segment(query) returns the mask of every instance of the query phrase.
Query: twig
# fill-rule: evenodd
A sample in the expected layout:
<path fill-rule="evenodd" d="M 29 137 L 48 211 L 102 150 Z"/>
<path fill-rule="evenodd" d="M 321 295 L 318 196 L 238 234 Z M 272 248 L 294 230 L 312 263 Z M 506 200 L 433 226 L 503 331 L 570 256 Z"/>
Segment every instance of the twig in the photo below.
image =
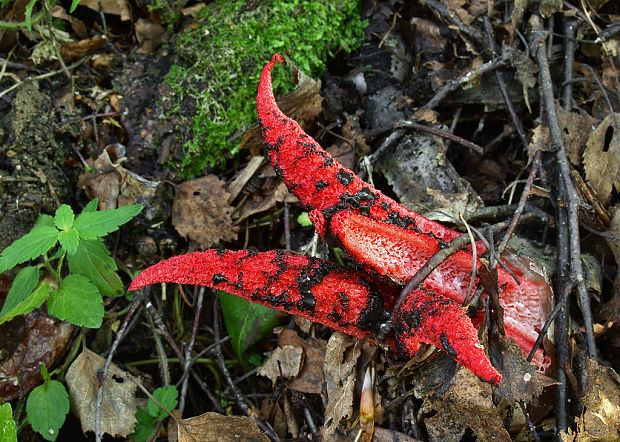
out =
<path fill-rule="evenodd" d="M 158 355 L 161 372 L 163 383 L 166 386 L 170 384 L 170 372 L 168 363 L 168 359 L 164 349 L 159 335 L 155 327 L 152 316 L 147 310 L 146 315 L 155 343 L 155 348 Z"/>
<path fill-rule="evenodd" d="M 408 120 L 403 120 L 395 123 L 393 127 L 396 128 L 411 128 L 429 133 L 433 135 L 438 136 L 449 139 L 469 148 L 482 155 L 484 153 L 484 149 L 480 146 L 463 138 L 446 131 L 432 127 L 420 124 L 416 122 Z"/>
<path fill-rule="evenodd" d="M 526 136 L 521 122 L 515 110 L 507 90 L 502 73 L 497 69 L 495 73 L 499 88 L 516 130 L 523 148 L 527 152 L 529 142 Z M 497 51 L 493 35 L 493 31 L 489 16 L 484 16 L 483 21 L 488 40 L 489 48 L 493 57 L 497 57 Z"/>
<path fill-rule="evenodd" d="M 99 380 L 96 403 L 95 416 L 95 441 L 100 442 L 101 440 L 101 407 L 102 403 L 104 382 L 112 359 L 116 349 L 125 335 L 130 320 L 136 311 L 143 298 L 143 292 L 139 291 L 135 296 L 129 310 L 125 316 L 118 332 L 115 337 L 103 368 L 98 374 Z"/>
<path fill-rule="evenodd" d="M 290 210 L 288 202 L 284 201 L 283 205 L 284 205 L 283 221 L 284 229 L 284 241 L 286 250 L 291 250 L 291 245 L 290 222 Z"/>
<path fill-rule="evenodd" d="M 440 104 L 441 101 L 451 93 L 457 90 L 461 86 L 484 74 L 507 65 L 508 58 L 505 54 L 500 57 L 494 59 L 481 65 L 465 74 L 457 79 L 451 80 L 438 89 L 436 93 L 431 100 L 421 107 L 427 109 L 433 109 Z"/>
<path fill-rule="evenodd" d="M 250 410 L 241 392 L 234 383 L 229 371 L 225 363 L 221 348 L 221 345 L 217 345 L 215 349 L 218 365 L 226 380 L 230 389 L 235 397 L 237 404 L 246 415 L 253 418 L 260 428 L 268 437 L 274 441 L 280 441 L 279 437 L 259 419 Z M 220 341 L 219 312 L 219 298 L 216 297 L 213 306 L 213 321 L 214 337 L 217 343 Z"/>
<path fill-rule="evenodd" d="M 540 438 L 533 423 L 532 422 L 527 411 L 523 400 L 519 400 L 519 405 L 526 420 L 528 427 L 534 438 L 535 442 L 540 442 Z"/>
<path fill-rule="evenodd" d="M 193 362 L 191 355 L 195 342 L 198 331 L 199 320 L 204 296 L 205 289 L 204 285 L 198 289 L 198 293 L 196 301 L 194 322 L 191 335 L 190 342 L 187 347 L 185 353 L 184 375 L 189 372 L 191 365 Z M 179 412 L 182 416 L 183 413 L 189 378 L 185 375 L 181 388 L 181 392 L 179 402 Z"/>
<path fill-rule="evenodd" d="M 589 71 L 600 90 L 609 109 L 610 114 L 614 122 L 615 130 L 620 130 L 620 126 L 617 121 L 615 115 L 614 108 L 612 104 L 611 100 L 604 86 L 601 82 L 593 68 L 589 64 L 582 63 L 579 65 L 585 67 Z"/>
<path fill-rule="evenodd" d="M 590 359 L 597 360 L 597 351 L 593 328 L 593 320 L 590 305 L 590 300 L 585 283 L 581 258 L 579 225 L 578 218 L 578 197 L 570 176 L 569 164 L 563 142 L 562 137 L 555 110 L 555 104 L 550 71 L 544 44 L 545 38 L 540 17 L 535 14 L 529 19 L 532 27 L 532 43 L 540 69 L 540 79 L 544 109 L 548 122 L 551 138 L 552 148 L 561 177 L 562 198 L 567 208 L 569 235 L 569 242 L 571 274 L 576 284 L 580 306 L 586 331 L 586 343 Z"/>
<path fill-rule="evenodd" d="M 458 27 L 460 31 L 473 39 L 478 43 L 482 45 L 484 44 L 484 38 L 481 32 L 477 29 L 471 26 L 464 24 L 454 11 L 451 10 L 438 1 L 434 0 L 425 0 L 424 3 L 426 5 L 435 12 L 436 12 L 449 22 Z"/>
<path fill-rule="evenodd" d="M 536 151 L 531 166 L 530 172 L 517 207 L 510 224 L 500 244 L 497 249 L 497 254 L 501 256 L 502 252 L 503 252 L 519 221 L 525 207 L 526 202 L 540 163 L 542 154 L 541 151 Z"/>
<path fill-rule="evenodd" d="M 33 77 L 28 77 L 25 79 L 0 92 L 0 98 L 6 94 L 19 87 L 31 81 L 36 81 L 52 77 L 65 72 L 64 68 L 59 70 L 53 71 Z M 84 57 L 79 60 L 68 66 L 67 65 L 67 70 L 71 70 L 85 62 L 89 57 Z"/>

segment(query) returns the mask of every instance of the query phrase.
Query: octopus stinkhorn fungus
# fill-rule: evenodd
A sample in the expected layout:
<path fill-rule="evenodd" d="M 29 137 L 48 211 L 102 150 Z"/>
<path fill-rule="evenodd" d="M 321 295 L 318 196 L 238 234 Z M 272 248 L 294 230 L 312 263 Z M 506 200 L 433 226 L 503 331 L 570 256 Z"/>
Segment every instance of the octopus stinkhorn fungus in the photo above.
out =
<path fill-rule="evenodd" d="M 216 288 L 246 299 L 303 317 L 350 335 L 364 339 L 382 336 L 383 327 L 391 320 L 397 348 L 409 357 L 418 350 L 420 342 L 432 344 L 446 352 L 482 379 L 494 385 L 500 384 L 501 375 L 488 360 L 470 319 L 461 306 L 470 283 L 473 254 L 467 250 L 459 251 L 433 271 L 419 290 L 412 290 L 398 306 L 394 305 L 398 294 L 375 283 L 368 272 L 341 268 L 330 262 L 276 251 L 268 252 L 209 250 L 170 258 L 144 270 L 131 284 L 130 291 L 159 281 L 201 285 Z M 276 104 L 271 85 L 271 68 L 284 59 L 277 53 L 263 69 L 258 89 L 257 109 L 268 156 L 275 170 L 290 190 L 310 211 L 310 217 L 320 235 L 338 243 L 365 268 L 403 284 L 446 242 L 458 237 L 459 233 L 407 209 L 362 180 L 335 160 L 293 120 L 284 115 Z M 529 277 L 521 271 L 520 285 L 506 271 L 499 269 L 498 274 L 500 301 L 505 309 L 506 335 L 514 339 L 525 354 L 529 353 L 547 315 L 550 290 L 544 280 Z M 546 369 L 550 362 L 539 349 L 533 361 L 540 369 Z"/>

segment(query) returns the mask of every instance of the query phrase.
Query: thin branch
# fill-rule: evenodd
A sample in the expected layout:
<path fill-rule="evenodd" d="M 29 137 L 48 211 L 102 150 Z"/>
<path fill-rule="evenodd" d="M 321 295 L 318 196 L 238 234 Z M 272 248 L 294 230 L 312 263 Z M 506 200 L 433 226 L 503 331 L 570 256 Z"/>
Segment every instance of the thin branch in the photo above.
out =
<path fill-rule="evenodd" d="M 578 197 L 570 176 L 570 170 L 555 109 L 555 102 L 549 65 L 544 45 L 545 39 L 541 20 L 538 15 L 533 15 L 530 20 L 532 28 L 532 44 L 539 65 L 541 86 L 543 102 L 551 137 L 552 148 L 561 177 L 562 198 L 567 208 L 569 233 L 569 242 L 571 274 L 576 284 L 579 302 L 583 317 L 586 333 L 586 343 L 590 359 L 597 360 L 597 351 L 593 328 L 593 320 L 590 305 L 590 300 L 585 283 L 581 258 L 580 239 L 578 216 Z"/>

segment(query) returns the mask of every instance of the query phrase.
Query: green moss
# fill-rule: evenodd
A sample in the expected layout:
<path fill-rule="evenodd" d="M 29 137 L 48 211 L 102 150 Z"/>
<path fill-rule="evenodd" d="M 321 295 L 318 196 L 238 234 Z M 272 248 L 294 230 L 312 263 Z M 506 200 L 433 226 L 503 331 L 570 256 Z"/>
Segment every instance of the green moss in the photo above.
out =
<path fill-rule="evenodd" d="M 207 166 L 225 166 L 226 159 L 236 155 L 237 143 L 229 139 L 257 121 L 255 98 L 261 69 L 275 51 L 289 56 L 299 69 L 316 78 L 325 71 L 327 59 L 337 50 L 351 51 L 362 42 L 364 25 L 358 12 L 358 0 L 340 1 L 269 0 L 260 2 L 253 10 L 245 0 L 218 0 L 208 5 L 201 11 L 199 23 L 183 32 L 176 43 L 178 60 L 165 79 L 174 92 L 168 105 L 169 113 L 180 119 L 185 128 L 190 128 L 189 139 L 185 142 L 181 159 L 171 163 L 183 175 L 189 177 L 200 174 Z M 289 69 L 280 67 L 280 71 L 274 71 L 274 88 L 278 94 L 290 91 L 293 86 Z M 188 105 L 194 114 L 188 116 Z"/>

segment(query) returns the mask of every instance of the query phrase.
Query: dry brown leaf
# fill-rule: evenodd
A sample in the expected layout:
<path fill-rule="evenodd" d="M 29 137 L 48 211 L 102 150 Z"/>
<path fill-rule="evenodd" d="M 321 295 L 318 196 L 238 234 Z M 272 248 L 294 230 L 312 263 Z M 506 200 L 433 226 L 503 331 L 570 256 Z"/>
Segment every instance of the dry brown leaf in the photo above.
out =
<path fill-rule="evenodd" d="M 607 232 L 610 236 L 606 240 L 614 256 L 616 264 L 620 269 L 620 206 L 616 206 L 613 211 L 613 217 L 612 215 L 610 226 Z M 615 279 L 616 287 L 620 286 L 620 270 L 618 270 Z"/>
<path fill-rule="evenodd" d="M 586 364 L 587 384 L 584 400 L 584 411 L 581 417 L 576 419 L 578 428 L 577 441 L 604 441 L 620 440 L 620 428 L 618 424 L 620 420 L 620 376 L 610 367 L 599 366 L 597 362 L 587 358 Z"/>
<path fill-rule="evenodd" d="M 239 223 L 248 217 L 261 212 L 267 211 L 274 207 L 276 203 L 285 201 L 291 203 L 298 202 L 297 198 L 290 194 L 285 184 L 281 181 L 277 181 L 273 190 L 267 191 L 265 196 L 255 195 L 246 199 L 237 207 L 235 215 L 235 223 Z M 272 170 L 271 165 L 268 165 L 269 169 Z"/>
<path fill-rule="evenodd" d="M 322 398 L 325 405 L 325 423 L 322 429 L 322 436 L 324 440 L 329 440 L 343 419 L 352 416 L 353 397 L 356 375 L 357 361 L 361 353 L 361 347 L 358 341 L 346 335 L 337 332 L 332 335 L 327 344 L 324 367 L 325 389 L 327 397 Z"/>
<path fill-rule="evenodd" d="M 204 249 L 208 248 L 222 241 L 229 241 L 237 239 L 237 228 L 233 225 L 231 217 L 232 207 L 227 204 L 229 196 L 225 189 L 225 183 L 212 174 L 204 177 L 182 183 L 177 186 L 173 205 L 172 222 L 177 231 L 184 237 L 194 240 Z"/>
<path fill-rule="evenodd" d="M 80 0 L 79 5 L 87 7 L 99 13 L 99 8 L 100 6 L 105 14 L 118 15 L 122 21 L 129 21 L 131 18 L 131 9 L 128 0 Z"/>
<path fill-rule="evenodd" d="M 300 433 L 299 428 L 297 421 L 293 412 L 293 408 L 290 402 L 288 395 L 284 395 L 284 414 L 286 418 L 287 426 L 289 432 L 293 438 L 298 438 Z"/>
<path fill-rule="evenodd" d="M 125 437 L 133 432 L 136 419 L 137 400 L 135 396 L 136 386 L 125 373 L 112 363 L 109 367 L 104 383 L 101 405 L 101 413 L 100 430 L 102 435 L 106 433 L 115 436 Z M 99 383 L 99 373 L 104 367 L 105 359 L 92 351 L 85 349 L 70 366 L 67 372 L 66 379 L 72 404 L 80 420 L 83 433 L 95 430 L 95 421 L 97 394 Z"/>
<path fill-rule="evenodd" d="M 208 441 L 243 441 L 266 442 L 270 440 L 265 434 L 261 432 L 256 422 L 251 417 L 242 417 L 224 416 L 214 412 L 208 412 L 198 416 L 181 420 L 177 428 L 178 442 L 185 442 Z"/>
<path fill-rule="evenodd" d="M 302 365 L 303 354 L 303 350 L 300 346 L 286 345 L 281 347 L 276 348 L 262 366 L 258 367 L 257 373 L 270 379 L 274 385 L 279 377 L 288 378 L 296 377 L 299 373 Z"/>
<path fill-rule="evenodd" d="M 550 139 L 549 130 L 547 126 L 539 125 L 534 130 L 528 148 L 528 152 L 529 162 L 531 162 L 534 156 L 537 151 L 546 152 L 551 151 L 551 144 Z"/>
<path fill-rule="evenodd" d="M 304 340 L 299 337 L 294 330 L 287 329 L 283 329 L 278 336 L 278 345 L 282 347 L 286 345 L 301 346 L 304 351 L 304 363 L 297 377 L 288 384 L 287 388 L 298 392 L 320 394 L 323 387 L 323 371 L 324 359 L 326 347 L 324 341 L 319 340 L 311 337 Z"/>
<path fill-rule="evenodd" d="M 573 165 L 577 166 L 581 165 L 582 154 L 585 147 L 587 139 L 596 123 L 596 120 L 585 112 L 579 109 L 575 112 L 565 112 L 562 106 L 556 105 L 556 111 L 560 128 L 562 131 L 562 137 L 566 152 L 569 159 Z"/>
<path fill-rule="evenodd" d="M 430 438 L 434 440 L 449 440 L 462 434 L 467 427 L 471 428 L 480 440 L 511 441 L 510 436 L 503 426 L 502 420 L 498 413 L 497 409 L 493 404 L 490 386 L 479 381 L 477 377 L 461 366 L 456 375 L 454 382 L 446 393 L 441 396 L 435 395 L 426 398 L 424 402 L 424 411 L 429 413 L 432 409 L 438 411 L 435 415 L 425 421 Z"/>
<path fill-rule="evenodd" d="M 136 51 L 141 54 L 149 54 L 154 51 L 169 40 L 169 36 L 163 26 L 148 19 L 140 18 L 135 24 L 135 33 L 137 41 L 140 43 L 140 48 Z"/>
<path fill-rule="evenodd" d="M 227 203 L 232 204 L 233 202 L 241 192 L 244 187 L 262 165 L 265 159 L 265 156 L 253 156 L 246 165 L 227 186 L 227 191 L 230 195 Z"/>
<path fill-rule="evenodd" d="M 106 39 L 100 35 L 96 35 L 91 38 L 84 39 L 76 42 L 66 42 L 61 45 L 60 50 L 62 56 L 65 62 L 69 62 L 95 52 L 105 43 Z"/>
<path fill-rule="evenodd" d="M 504 350 L 503 353 L 502 381 L 500 385 L 496 390 L 508 403 L 514 403 L 521 400 L 527 403 L 536 403 L 538 398 L 542 393 L 545 388 L 557 384 L 557 381 L 541 374 L 529 363 L 524 359 L 522 351 L 512 340 L 506 340 L 500 337 L 503 343 Z"/>
<path fill-rule="evenodd" d="M 613 128 L 615 124 L 613 116 L 609 114 L 603 121 L 589 136 L 583 156 L 584 167 L 586 176 L 586 181 L 594 190 L 599 200 L 603 206 L 607 205 L 611 198 L 612 189 L 615 187 L 616 191 L 620 191 L 620 127 Z M 615 113 L 615 120 L 620 122 L 620 113 Z"/>
<path fill-rule="evenodd" d="M 139 203 L 149 206 L 154 197 L 160 182 L 154 182 L 146 179 L 124 168 L 120 164 L 123 160 L 119 155 L 119 149 L 115 146 L 107 146 L 93 164 L 96 173 L 83 172 L 78 179 L 78 186 L 84 189 L 90 199 L 97 197 L 99 201 L 99 210 L 105 210 Z"/>
<path fill-rule="evenodd" d="M 71 325 L 48 316 L 43 309 L 38 309 L 25 316 L 19 316 L 10 321 L 0 325 L 0 369 L 0 402 L 4 403 L 20 396 L 24 396 L 41 382 L 40 365 L 44 364 L 48 367 L 52 367 L 64 353 L 75 326 Z"/>

